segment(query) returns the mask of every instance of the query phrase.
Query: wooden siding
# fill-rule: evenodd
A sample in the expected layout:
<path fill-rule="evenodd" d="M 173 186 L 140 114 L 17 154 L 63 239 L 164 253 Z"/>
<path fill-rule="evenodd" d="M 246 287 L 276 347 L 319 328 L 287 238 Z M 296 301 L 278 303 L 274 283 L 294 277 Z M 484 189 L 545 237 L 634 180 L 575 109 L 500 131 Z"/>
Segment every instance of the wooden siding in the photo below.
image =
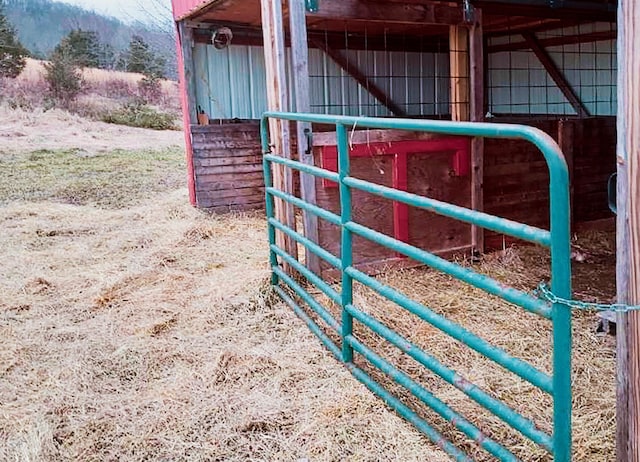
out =
<path fill-rule="evenodd" d="M 435 153 L 424 153 L 410 154 L 407 159 L 407 191 L 468 207 L 470 206 L 470 175 L 456 176 L 452 170 L 452 152 Z M 471 243 L 470 226 L 423 210 L 409 208 L 408 223 L 408 231 L 409 243 L 441 254 L 445 254 L 468 249 Z M 352 190 L 353 221 L 390 236 L 394 236 L 393 202 L 358 190 Z M 353 239 L 354 253 L 354 263 L 365 270 L 373 272 L 389 265 L 400 266 L 415 265 L 415 263 L 386 248 L 355 235 Z M 391 187 L 393 181 L 392 156 L 375 156 L 375 158 L 365 157 L 351 157 L 351 175 L 371 182 Z M 325 186 L 321 180 L 316 180 L 316 197 L 318 205 L 339 214 L 340 210 L 339 189 L 335 185 Z M 340 250 L 340 235 L 339 228 L 323 220 L 319 220 L 319 241 L 322 246 L 338 257 Z M 316 148 L 316 165 L 320 165 L 320 151 Z M 330 270 L 329 266 L 324 263 L 323 270 Z"/>
<path fill-rule="evenodd" d="M 574 206 L 573 214 L 575 223 L 582 223 L 614 217 L 608 206 L 607 184 L 610 175 L 616 171 L 616 117 L 600 117 L 577 121 L 573 145 Z"/>
<path fill-rule="evenodd" d="M 264 184 L 262 170 L 262 158 L 258 122 L 243 122 L 191 127 L 193 148 L 193 160 L 195 172 L 195 180 L 196 202 L 198 207 L 216 212 L 226 212 L 236 210 L 249 210 L 262 208 L 264 204 Z"/>
<path fill-rule="evenodd" d="M 576 225 L 614 217 L 608 208 L 607 193 L 607 180 L 615 170 L 616 125 L 614 117 L 594 117 L 583 119 L 568 119 L 561 123 L 557 120 L 534 121 L 518 120 L 518 122 L 537 127 L 549 134 L 558 142 L 560 130 L 566 130 L 565 137 L 569 137 L 562 146 L 570 168 L 573 201 L 572 224 Z M 542 155 L 533 145 L 524 141 L 498 140 L 489 139 L 485 141 L 484 178 L 484 205 L 487 213 L 549 229 L 549 177 L 546 164 Z M 514 241 L 496 233 L 486 232 L 486 245 L 488 249 L 497 249 Z"/>
<path fill-rule="evenodd" d="M 264 208 L 264 192 L 258 122 L 245 122 L 192 127 L 197 207 L 217 212 Z M 545 161 L 536 147 L 524 141 L 495 140 L 487 139 L 485 143 L 484 170 L 484 206 L 487 213 L 545 228 L 549 225 L 549 178 Z M 566 130 L 563 145 L 571 167 L 573 199 L 573 225 L 612 218 L 607 203 L 607 182 L 609 175 L 615 171 L 615 143 L 616 133 L 614 116 L 580 119 L 531 121 L 519 119 L 518 122 L 538 127 L 558 140 L 560 130 Z M 451 154 L 410 155 L 408 159 L 408 191 L 463 206 L 470 207 L 470 185 L 468 176 L 451 175 Z M 409 241 L 413 244 L 441 254 L 468 249 L 470 242 L 470 226 L 434 214 L 410 208 L 409 216 Z M 354 190 L 354 220 L 388 235 L 394 235 L 392 202 Z M 388 186 L 392 184 L 391 157 L 385 156 L 374 159 L 360 157 L 351 159 L 353 176 Z M 355 263 L 369 267 L 377 262 L 398 262 L 397 255 L 379 246 L 355 237 L 354 242 Z M 319 243 L 336 256 L 340 252 L 340 234 L 338 228 L 319 219 Z M 323 186 L 322 181 L 316 180 L 317 204 L 339 214 L 339 188 Z M 487 249 L 498 249 L 513 242 L 499 234 L 486 231 Z M 331 133 L 316 136 L 319 141 Z M 316 151 L 316 165 L 320 165 L 319 155 Z M 296 195 L 299 188 L 296 174 Z"/>
<path fill-rule="evenodd" d="M 484 150 L 484 209 L 486 213 L 506 218 L 531 225 L 549 229 L 549 176 L 545 160 L 539 150 L 532 144 L 526 141 L 510 140 L 486 139 Z M 485 244 L 487 249 L 496 249 L 514 241 L 493 232 L 485 231 Z M 557 130 L 558 122 L 553 120 L 539 122 L 533 121 L 521 123 L 534 126 L 546 132 L 557 140 Z"/>

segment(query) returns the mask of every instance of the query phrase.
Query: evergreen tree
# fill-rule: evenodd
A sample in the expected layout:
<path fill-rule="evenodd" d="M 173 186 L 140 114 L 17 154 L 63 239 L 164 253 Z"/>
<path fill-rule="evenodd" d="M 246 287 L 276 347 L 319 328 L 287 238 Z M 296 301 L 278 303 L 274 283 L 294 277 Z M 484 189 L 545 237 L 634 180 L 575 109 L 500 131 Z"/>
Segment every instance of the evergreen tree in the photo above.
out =
<path fill-rule="evenodd" d="M 99 63 L 98 67 L 102 69 L 106 69 L 113 70 L 116 66 L 116 54 L 114 49 L 112 45 L 105 43 L 100 47 L 99 58 Z"/>
<path fill-rule="evenodd" d="M 96 32 L 78 29 L 70 31 L 68 35 L 64 37 L 54 50 L 54 53 L 64 54 L 66 58 L 71 59 L 78 67 L 100 67 L 100 60 L 101 46 L 100 41 Z"/>
<path fill-rule="evenodd" d="M 8 20 L 5 15 L 1 5 L 0 6 L 0 77 L 16 78 L 22 71 L 26 64 L 26 59 L 28 52 L 18 40 L 15 28 Z"/>
<path fill-rule="evenodd" d="M 126 71 L 131 72 L 141 73 L 148 77 L 159 78 L 164 78 L 164 69 L 166 62 L 162 57 L 155 54 L 141 36 L 135 34 L 131 40 L 125 56 L 121 57 Z"/>
<path fill-rule="evenodd" d="M 64 105 L 68 104 L 75 99 L 82 89 L 83 81 L 76 59 L 70 52 L 69 47 L 60 47 L 53 52 L 50 61 L 44 65 L 45 71 L 45 78 L 52 96 L 57 101 Z"/>

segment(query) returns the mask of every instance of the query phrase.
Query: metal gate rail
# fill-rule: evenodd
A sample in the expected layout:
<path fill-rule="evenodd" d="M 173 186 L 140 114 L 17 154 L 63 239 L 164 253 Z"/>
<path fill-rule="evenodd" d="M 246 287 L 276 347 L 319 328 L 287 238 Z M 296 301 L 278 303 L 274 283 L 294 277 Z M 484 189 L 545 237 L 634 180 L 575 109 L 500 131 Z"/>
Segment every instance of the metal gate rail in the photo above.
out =
<path fill-rule="evenodd" d="M 503 461 L 519 460 L 507 448 L 482 433 L 479 428 L 356 338 L 353 332 L 354 319 L 389 342 L 528 438 L 551 453 L 556 461 L 567 462 L 571 459 L 571 311 L 567 306 L 557 303 L 551 305 L 522 291 L 506 286 L 492 278 L 357 223 L 352 220 L 351 192 L 356 189 L 544 246 L 551 250 L 551 290 L 560 298 L 570 298 L 571 288 L 568 169 L 562 153 L 551 137 L 536 128 L 517 125 L 402 119 L 390 119 L 270 112 L 263 114 L 261 125 L 270 261 L 274 289 L 293 309 L 328 348 L 360 381 L 458 461 L 472 460 L 417 414 L 354 363 L 354 353 L 361 355 L 366 361 L 402 386 L 490 454 Z M 520 139 L 534 144 L 543 154 L 550 173 L 550 231 L 365 181 L 350 176 L 348 129 L 354 127 L 408 130 L 462 136 Z M 422 304 L 353 267 L 352 238 L 354 234 L 379 244 L 503 299 L 551 321 L 553 328 L 553 372 L 551 376 L 483 339 Z M 550 435 L 536 427 L 535 423 L 473 384 L 434 357 L 356 306 L 353 300 L 353 281 L 357 281 L 547 393 L 553 398 L 553 431 Z M 270 150 L 268 124 L 269 118 L 312 123 L 334 124 L 336 128 L 339 168 L 337 173 L 275 155 Z M 277 164 L 339 184 L 341 211 L 339 215 L 273 187 L 272 164 Z M 274 217 L 274 198 L 278 198 L 340 227 L 341 231 L 341 253 L 339 258 Z M 339 292 L 276 244 L 276 229 L 288 236 L 341 272 L 341 287 Z M 299 283 L 282 269 L 281 262 L 288 264 L 341 308 L 341 320 L 337 319 Z M 307 314 L 292 293 L 307 305 L 342 341 L 337 345 L 318 323 Z"/>

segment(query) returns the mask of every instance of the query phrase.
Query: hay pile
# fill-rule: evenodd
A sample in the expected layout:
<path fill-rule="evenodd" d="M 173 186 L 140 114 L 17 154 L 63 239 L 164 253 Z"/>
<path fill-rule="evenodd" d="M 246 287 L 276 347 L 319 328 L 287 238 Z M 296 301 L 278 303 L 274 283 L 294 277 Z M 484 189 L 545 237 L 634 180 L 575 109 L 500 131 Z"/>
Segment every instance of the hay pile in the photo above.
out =
<path fill-rule="evenodd" d="M 551 323 L 447 276 L 425 268 L 390 272 L 379 276 L 382 281 L 429 307 L 517 357 L 521 358 L 545 372 L 551 373 Z M 551 432 L 551 398 L 546 394 L 363 286 L 356 283 L 353 303 L 415 343 L 463 376 L 533 420 L 545 431 Z M 597 321 L 594 312 L 574 312 L 573 368 L 574 374 L 573 418 L 574 461 L 615 461 L 615 338 L 596 334 Z M 357 336 L 383 356 L 398 366 L 444 401 L 466 416 L 489 436 L 501 442 L 523 460 L 552 460 L 545 451 L 527 440 L 460 392 L 357 322 L 354 327 Z M 577 242 L 588 255 L 586 263 L 574 263 L 574 292 L 577 298 L 608 303 L 615 294 L 615 275 L 614 234 L 590 233 L 580 236 Z M 534 247 L 513 247 L 486 256 L 475 269 L 505 283 L 527 291 L 534 289 L 539 282 L 549 279 L 549 261 L 547 251 Z M 392 389 L 445 435 L 475 459 L 482 461 L 494 459 L 437 415 L 423 407 L 404 390 L 369 366 L 361 357 L 357 362 L 372 375 Z"/>
<path fill-rule="evenodd" d="M 321 346 L 291 310 L 274 300 L 264 288 L 268 275 L 264 217 L 258 215 L 208 216 L 190 208 L 185 190 L 161 193 L 133 208 L 103 209 L 87 206 L 46 202 L 6 204 L 0 209 L 0 332 L 0 461 L 121 461 L 372 460 L 442 461 L 449 460 L 349 375 Z"/>

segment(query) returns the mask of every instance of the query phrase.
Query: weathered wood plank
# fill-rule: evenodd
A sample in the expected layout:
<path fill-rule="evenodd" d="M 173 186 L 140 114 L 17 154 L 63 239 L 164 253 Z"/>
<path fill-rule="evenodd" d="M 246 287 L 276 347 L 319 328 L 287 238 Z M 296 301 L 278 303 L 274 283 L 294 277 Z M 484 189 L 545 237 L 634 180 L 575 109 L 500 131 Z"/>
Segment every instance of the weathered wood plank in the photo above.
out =
<path fill-rule="evenodd" d="M 194 162 L 203 167 L 211 167 L 235 165 L 245 165 L 250 164 L 255 166 L 258 168 L 262 168 L 262 155 L 245 155 L 237 156 L 235 154 L 231 157 L 200 157 L 194 158 Z"/>
<path fill-rule="evenodd" d="M 261 202 L 264 200 L 264 196 L 257 194 L 253 194 L 245 196 L 223 197 L 206 197 L 201 206 L 206 207 L 240 205 L 253 204 Z"/>
<path fill-rule="evenodd" d="M 348 135 L 350 143 L 355 144 L 416 140 L 429 140 L 441 138 L 442 136 L 424 132 L 418 132 L 402 130 L 393 130 L 365 129 L 361 130 L 357 129 Z M 313 144 L 315 147 L 324 146 L 337 146 L 335 130 L 330 132 L 314 133 Z"/>
<path fill-rule="evenodd" d="M 484 122 L 484 113 L 484 44 L 482 18 L 481 10 L 474 8 L 475 21 L 469 32 L 470 98 L 470 120 L 474 122 Z M 471 209 L 478 211 L 484 211 L 484 195 L 483 191 L 484 175 L 484 138 L 477 137 L 472 140 L 471 147 Z M 473 251 L 484 253 L 484 229 L 474 225 L 471 228 Z"/>
<path fill-rule="evenodd" d="M 468 28 L 461 26 L 451 26 L 449 35 L 450 77 L 451 111 L 453 121 L 469 121 L 470 88 L 469 67 L 469 49 L 468 44 L 469 36 L 469 32 Z"/>
<path fill-rule="evenodd" d="M 248 196 L 254 197 L 258 201 L 264 198 L 264 187 L 247 187 L 243 188 L 236 188 L 224 190 L 217 190 L 203 191 L 198 196 L 202 199 L 210 201 L 216 201 L 226 199 L 229 204 L 238 203 L 239 200 L 246 200 L 241 198 Z"/>
<path fill-rule="evenodd" d="M 640 104 L 640 56 L 637 52 L 640 48 L 640 3 L 630 0 L 620 0 L 618 10 L 618 95 L 617 134 L 617 264 L 616 269 L 618 303 L 640 304 Z M 640 365 L 640 312 L 635 311 L 627 314 L 619 313 L 617 319 L 617 446 L 617 461 L 640 461 Z"/>
<path fill-rule="evenodd" d="M 236 212 L 240 212 L 258 210 L 264 209 L 264 200 L 255 203 L 241 204 L 233 204 L 227 205 L 213 206 L 203 207 L 209 212 L 219 214 L 225 213 Z"/>
<path fill-rule="evenodd" d="M 211 158 L 228 157 L 232 158 L 234 156 L 243 157 L 245 156 L 260 155 L 260 160 L 262 155 L 260 151 L 253 148 L 247 149 L 241 148 L 237 149 L 231 148 L 229 149 L 198 149 L 194 150 L 194 158 L 207 159 Z"/>
<path fill-rule="evenodd" d="M 235 172 L 225 173 L 219 172 L 216 168 L 208 171 L 203 171 L 198 178 L 202 183 L 231 181 L 236 182 L 243 182 L 257 180 L 263 180 L 263 172 L 261 171 L 241 173 L 239 174 Z"/>
<path fill-rule="evenodd" d="M 263 32 L 268 108 L 273 111 L 287 111 L 289 107 L 288 101 L 287 80 L 285 70 L 286 55 L 284 41 L 282 6 L 281 1 L 261 0 L 261 15 Z M 271 119 L 269 124 L 270 142 L 278 154 L 291 158 L 289 130 L 289 122 Z M 278 165 L 273 165 L 273 181 L 275 187 L 286 192 L 293 192 L 293 178 L 290 170 Z M 275 215 L 277 219 L 292 229 L 296 228 L 294 207 L 279 200 L 275 200 Z M 284 234 L 276 232 L 277 244 L 290 255 L 297 259 L 297 246 L 293 240 Z M 291 271 L 287 264 L 284 271 Z"/>
<path fill-rule="evenodd" d="M 195 124 L 197 120 L 197 108 L 195 91 L 196 87 L 194 62 L 193 57 L 193 46 L 194 48 L 193 32 L 191 28 L 185 26 L 185 23 L 182 21 L 178 23 L 178 30 L 183 58 L 183 67 L 185 83 L 184 88 L 187 94 L 187 106 L 190 124 Z"/>
<path fill-rule="evenodd" d="M 306 11 L 304 0 L 289 0 L 289 12 L 292 60 L 293 71 L 292 78 L 295 92 L 296 110 L 300 113 L 310 113 L 310 82 L 308 66 L 308 37 L 306 25 Z M 313 153 L 311 147 L 306 145 L 306 137 L 310 140 L 312 128 L 310 123 L 298 122 L 296 128 L 296 133 L 298 158 L 305 164 L 314 165 Z M 315 178 L 311 175 L 300 173 L 300 189 L 302 199 L 312 204 L 316 204 L 316 197 Z M 318 224 L 317 217 L 311 213 L 303 210 L 303 227 L 305 236 L 314 243 L 318 243 Z M 305 262 L 308 268 L 316 274 L 320 274 L 320 261 L 318 256 L 306 249 Z"/>
<path fill-rule="evenodd" d="M 247 164 L 245 165 L 231 165 L 215 166 L 215 171 L 218 173 L 251 173 L 262 172 L 261 165 L 253 164 Z M 198 159 L 194 160 L 194 164 L 199 171 L 202 168 L 211 167 L 207 163 L 209 159 L 196 160 Z"/>
<path fill-rule="evenodd" d="M 382 3 L 363 2 L 359 0 L 342 0 L 338 1 L 324 1 L 318 2 L 318 11 L 306 14 L 309 18 L 320 19 L 330 19 L 362 21 L 383 21 L 389 23 L 424 24 L 434 24 L 451 25 L 462 24 L 464 20 L 461 7 L 438 4 L 418 4 L 413 2 L 399 3 L 392 6 Z"/>

